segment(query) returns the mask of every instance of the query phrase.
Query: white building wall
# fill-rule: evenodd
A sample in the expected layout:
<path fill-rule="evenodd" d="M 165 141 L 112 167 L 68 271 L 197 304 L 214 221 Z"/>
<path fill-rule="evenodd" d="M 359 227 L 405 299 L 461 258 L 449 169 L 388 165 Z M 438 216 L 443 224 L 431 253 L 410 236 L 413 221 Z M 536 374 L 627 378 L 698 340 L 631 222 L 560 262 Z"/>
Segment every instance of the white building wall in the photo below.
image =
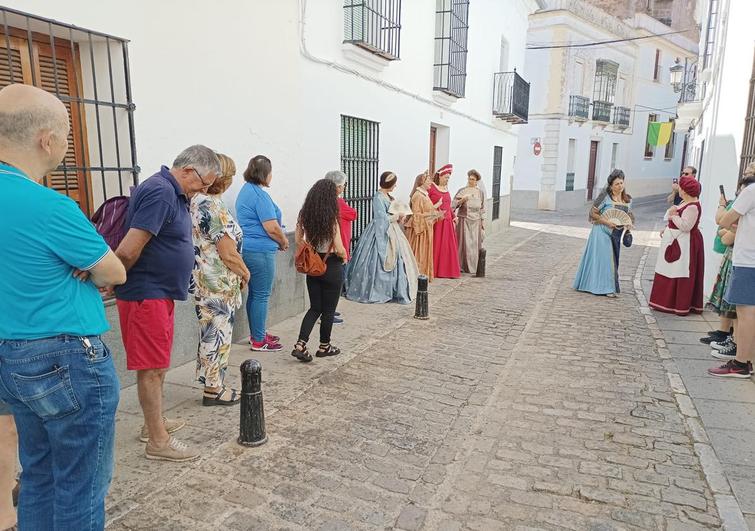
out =
<path fill-rule="evenodd" d="M 702 73 L 703 79 L 708 79 L 702 114 L 693 130 L 689 147 L 689 159 L 691 164 L 698 165 L 702 153 L 702 165 L 699 169 L 702 191 L 701 198 L 703 213 L 701 228 L 705 240 L 706 258 L 706 295 L 710 290 L 720 267 L 720 256 L 711 250 L 717 227 L 714 218 L 719 198 L 719 185 L 724 185 L 728 197 L 733 198 L 740 171 L 740 160 L 755 45 L 751 22 L 755 19 L 755 3 L 741 0 L 719 0 L 719 19 L 713 59 L 707 71 Z M 703 1 L 701 11 L 701 55 L 704 50 L 707 23 L 708 1 Z M 701 58 L 699 64 L 700 69 L 703 63 Z"/>
<path fill-rule="evenodd" d="M 518 129 L 492 116 L 493 74 L 500 69 L 502 36 L 507 40 L 508 57 L 503 61 L 511 68 L 523 66 L 528 14 L 538 8 L 535 0 L 513 0 L 502 3 L 485 0 L 473 1 L 470 6 L 466 97 L 452 103 L 448 98 L 437 99 L 433 91 L 435 0 L 402 1 L 401 60 L 370 67 L 352 58 L 362 51 L 343 43 L 343 6 L 342 2 L 294 1 L 205 2 L 169 0 L 157 2 L 134 0 L 121 10 L 109 3 L 84 0 L 74 3 L 55 0 L 13 0 L 11 8 L 129 39 L 130 68 L 136 123 L 135 131 L 141 179 L 147 178 L 189 144 L 204 143 L 235 158 L 240 177 L 226 195 L 230 206 L 243 182 L 240 175 L 252 155 L 264 154 L 272 158 L 274 179 L 270 191 L 284 213 L 284 223 L 291 227 L 308 187 L 326 171 L 340 167 L 340 114 L 380 122 L 380 170 L 391 169 L 399 174 L 398 196 L 407 196 L 415 176 L 428 167 L 430 123 L 449 127 L 447 160 L 440 154 L 438 165 L 450 161 L 458 168 L 449 186 L 454 190 L 466 183 L 466 169 L 477 168 L 483 175 L 489 196 L 492 190 L 493 145 L 504 146 L 501 194 L 508 194 L 508 181 L 513 171 Z M 93 129 L 88 134 L 91 163 L 100 162 Z M 88 49 L 82 48 L 82 75 L 88 76 Z M 105 157 L 114 158 L 113 146 L 105 146 Z M 102 187 L 94 182 L 95 196 Z M 300 19 L 305 41 L 300 40 Z M 373 58 L 366 63 L 382 63 Z"/>
<path fill-rule="evenodd" d="M 533 79 L 530 110 L 530 123 L 521 130 L 515 171 L 514 200 L 526 206 L 550 209 L 575 207 L 583 204 L 587 197 L 589 159 L 591 141 L 599 141 L 595 175 L 596 192 L 602 186 L 613 167 L 625 170 L 629 191 L 637 198 L 667 191 L 673 176 L 678 175 L 683 137 L 679 136 L 671 157 L 666 160 L 664 147 L 658 147 L 653 158 L 644 158 L 648 113 L 655 112 L 662 121 L 674 116 L 678 97 L 668 85 L 668 70 L 676 57 L 691 57 L 695 55 L 695 44 L 683 38 L 654 38 L 593 47 L 528 50 L 525 75 Z M 528 42 L 542 44 L 582 43 L 633 37 L 669 31 L 667 27 L 644 14 L 622 21 L 595 7 L 577 1 L 553 0 L 546 3 L 552 10 L 531 14 Z M 589 98 L 592 104 L 596 62 L 599 58 L 619 63 L 618 82 L 614 106 L 630 107 L 630 125 L 626 128 L 592 122 L 592 105 L 588 122 L 568 117 L 570 95 L 579 95 Z M 566 191 L 568 139 L 576 142 L 574 169 L 574 191 Z M 653 80 L 656 47 L 661 49 L 661 75 L 658 81 Z M 543 142 L 543 154 L 534 156 L 531 143 L 535 137 Z M 617 160 L 612 164 L 613 144 L 617 144 Z"/>

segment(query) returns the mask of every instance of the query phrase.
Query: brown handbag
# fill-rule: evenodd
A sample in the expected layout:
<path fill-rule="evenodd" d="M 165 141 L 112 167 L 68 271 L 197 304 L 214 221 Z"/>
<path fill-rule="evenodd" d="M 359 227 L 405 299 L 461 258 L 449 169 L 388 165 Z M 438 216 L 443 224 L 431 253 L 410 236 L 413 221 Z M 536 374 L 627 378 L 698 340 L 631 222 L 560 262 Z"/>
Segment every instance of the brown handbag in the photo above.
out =
<path fill-rule="evenodd" d="M 298 248 L 295 255 L 295 266 L 297 271 L 310 276 L 317 277 L 324 275 L 326 271 L 327 267 L 325 262 L 309 243 L 305 241 Z"/>

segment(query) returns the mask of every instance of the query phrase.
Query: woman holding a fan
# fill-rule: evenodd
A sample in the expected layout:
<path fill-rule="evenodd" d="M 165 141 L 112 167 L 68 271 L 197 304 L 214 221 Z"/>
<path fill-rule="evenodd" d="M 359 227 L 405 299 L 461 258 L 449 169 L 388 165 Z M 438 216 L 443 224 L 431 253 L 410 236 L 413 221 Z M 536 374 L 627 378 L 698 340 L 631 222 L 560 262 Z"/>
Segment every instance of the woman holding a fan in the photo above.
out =
<path fill-rule="evenodd" d="M 667 212 L 668 223 L 661 234 L 661 242 L 656 265 L 654 281 L 648 306 L 658 311 L 680 315 L 687 315 L 691 313 L 703 313 L 704 267 L 704 245 L 702 235 L 698 227 L 701 217 L 701 208 L 698 199 L 701 189 L 700 183 L 692 177 L 684 176 L 679 182 L 679 194 L 683 200 L 679 206 L 672 205 Z"/>
<path fill-rule="evenodd" d="M 616 169 L 609 175 L 605 190 L 601 192 L 591 207 L 589 218 L 593 225 L 573 285 L 575 290 L 613 297 L 620 292 L 618 276 L 619 257 L 622 240 L 626 246 L 631 245 L 631 235 L 629 231 L 632 227 L 634 219 L 631 210 L 631 197 L 626 191 L 624 185 L 625 176 L 622 170 Z"/>

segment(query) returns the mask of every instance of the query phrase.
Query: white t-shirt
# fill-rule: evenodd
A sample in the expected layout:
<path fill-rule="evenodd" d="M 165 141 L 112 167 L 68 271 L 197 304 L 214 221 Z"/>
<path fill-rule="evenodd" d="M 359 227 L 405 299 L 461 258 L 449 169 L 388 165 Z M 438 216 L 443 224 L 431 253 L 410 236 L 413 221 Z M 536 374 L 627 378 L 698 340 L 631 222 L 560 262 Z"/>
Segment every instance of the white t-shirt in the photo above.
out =
<path fill-rule="evenodd" d="M 751 184 L 741 191 L 734 203 L 732 209 L 741 215 L 736 234 L 732 262 L 734 266 L 741 267 L 750 267 L 755 268 L 755 184 Z"/>

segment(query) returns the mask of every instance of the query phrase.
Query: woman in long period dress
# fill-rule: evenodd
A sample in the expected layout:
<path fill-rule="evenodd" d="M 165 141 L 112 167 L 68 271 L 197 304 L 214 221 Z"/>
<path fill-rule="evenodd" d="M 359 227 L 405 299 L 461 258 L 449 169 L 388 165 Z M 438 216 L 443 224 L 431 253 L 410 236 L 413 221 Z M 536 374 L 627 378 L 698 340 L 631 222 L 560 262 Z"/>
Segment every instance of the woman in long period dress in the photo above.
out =
<path fill-rule="evenodd" d="M 439 214 L 437 209 L 439 205 L 434 205 L 430 199 L 427 190 L 432 181 L 427 171 L 422 174 L 418 175 L 415 181 L 414 189 L 410 195 L 410 203 L 412 214 L 407 221 L 405 227 L 407 237 L 417 262 L 419 273 L 426 276 L 430 282 L 433 278 L 433 225 L 444 214 Z"/>
<path fill-rule="evenodd" d="M 452 203 L 452 207 L 457 210 L 456 236 L 458 243 L 458 253 L 461 271 L 468 273 L 475 273 L 477 269 L 478 259 L 483 246 L 484 236 L 484 221 L 485 209 L 484 194 L 478 186 L 481 176 L 475 169 L 468 171 L 468 185 L 457 192 Z"/>
<path fill-rule="evenodd" d="M 613 222 L 606 220 L 601 217 L 604 212 L 609 209 L 617 209 L 628 213 L 630 218 L 634 219 L 631 210 L 631 196 L 625 191 L 624 180 L 625 176 L 622 170 L 616 169 L 609 175 L 606 188 L 596 199 L 591 208 L 589 218 L 593 225 L 573 283 L 573 289 L 594 294 L 615 297 L 620 291 L 618 275 L 618 270 L 623 231 L 632 227 L 618 227 Z"/>
<path fill-rule="evenodd" d="M 374 194 L 372 202 L 373 218 L 362 234 L 352 255 L 346 278 L 346 298 L 353 301 L 365 303 L 380 303 L 395 301 L 404 304 L 410 303 L 416 297 L 418 271 L 416 261 L 410 245 L 401 227 L 404 215 L 396 211 L 394 199 L 390 194 L 395 188 L 398 179 L 393 172 L 384 172 L 380 178 L 380 190 Z M 403 205 L 408 212 L 408 204 Z"/>
<path fill-rule="evenodd" d="M 435 278 L 460 278 L 460 271 L 458 249 L 455 227 L 455 216 L 453 212 L 451 196 L 447 186 L 454 167 L 450 164 L 446 164 L 437 171 L 428 190 L 428 195 L 433 204 L 440 202 L 440 210 L 444 212 L 444 217 L 435 224 L 433 236 L 433 266 Z"/>
<path fill-rule="evenodd" d="M 679 183 L 679 192 L 683 202 L 678 206 L 672 205 L 667 212 L 668 224 L 661 234 L 661 242 L 656 265 L 654 280 L 649 302 L 650 307 L 659 311 L 683 316 L 692 313 L 703 313 L 704 267 L 704 245 L 702 235 L 698 227 L 701 217 L 701 208 L 698 199 L 701 188 L 700 183 L 691 177 L 683 177 Z"/>

